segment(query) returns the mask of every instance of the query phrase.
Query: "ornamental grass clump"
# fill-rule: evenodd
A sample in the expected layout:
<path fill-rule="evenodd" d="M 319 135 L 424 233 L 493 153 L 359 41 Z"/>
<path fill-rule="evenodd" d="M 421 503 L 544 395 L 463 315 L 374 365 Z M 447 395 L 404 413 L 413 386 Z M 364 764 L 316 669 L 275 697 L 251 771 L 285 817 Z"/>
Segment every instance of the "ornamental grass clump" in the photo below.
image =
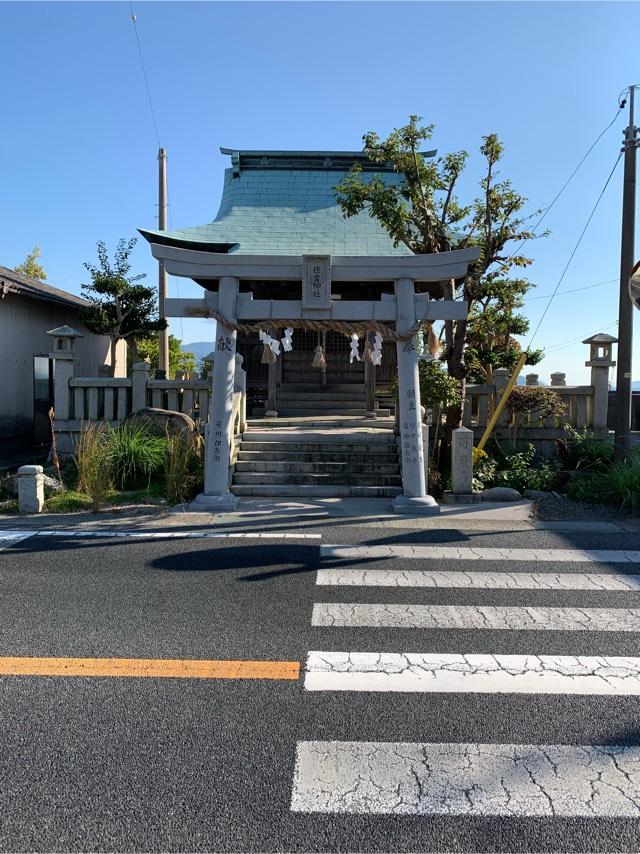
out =
<path fill-rule="evenodd" d="M 82 427 L 78 439 L 74 459 L 77 471 L 77 491 L 90 497 L 92 511 L 96 512 L 104 501 L 111 488 L 111 483 L 105 431 L 103 425 L 92 422 L 86 422 Z"/>
<path fill-rule="evenodd" d="M 611 464 L 608 470 L 594 472 L 573 481 L 569 485 L 567 491 L 568 498 L 590 504 L 604 504 L 618 507 L 625 511 L 636 515 L 640 515 L 640 457 L 636 454 L 625 460 Z"/>
<path fill-rule="evenodd" d="M 580 431 L 569 425 L 564 425 L 565 436 L 557 442 L 559 457 L 565 469 L 579 471 L 605 471 L 613 464 L 614 452 L 613 442 L 597 438 L 594 433 L 585 427 Z"/>
<path fill-rule="evenodd" d="M 176 434 L 167 436 L 167 448 L 165 478 L 165 491 L 168 504 L 180 504 L 191 498 L 202 481 L 203 473 L 201 443 L 198 439 L 182 434 Z"/>
<path fill-rule="evenodd" d="M 162 472 L 165 465 L 167 453 L 167 438 L 152 434 L 145 426 L 124 423 L 117 429 L 108 427 L 106 433 L 106 452 L 109 471 L 114 484 L 120 489 L 131 489 L 149 484 L 153 476 Z"/>

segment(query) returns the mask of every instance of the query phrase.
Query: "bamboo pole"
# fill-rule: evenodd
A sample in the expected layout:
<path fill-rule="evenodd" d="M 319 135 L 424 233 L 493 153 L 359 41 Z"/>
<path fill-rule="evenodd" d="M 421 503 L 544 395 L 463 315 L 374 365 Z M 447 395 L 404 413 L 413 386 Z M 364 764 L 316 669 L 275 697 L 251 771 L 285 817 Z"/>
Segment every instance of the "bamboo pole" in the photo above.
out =
<path fill-rule="evenodd" d="M 477 446 L 477 450 L 482 450 L 494 429 L 506 405 L 508 398 L 516 383 L 520 373 L 527 359 L 527 353 L 523 352 L 520 357 L 512 374 L 493 413 Z"/>

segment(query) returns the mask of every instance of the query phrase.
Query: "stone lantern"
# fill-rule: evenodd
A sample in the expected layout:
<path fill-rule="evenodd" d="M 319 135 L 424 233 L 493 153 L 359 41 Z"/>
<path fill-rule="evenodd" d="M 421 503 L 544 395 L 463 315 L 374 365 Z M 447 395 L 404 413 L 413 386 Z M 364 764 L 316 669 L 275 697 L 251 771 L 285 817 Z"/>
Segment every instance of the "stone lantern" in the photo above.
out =
<path fill-rule="evenodd" d="M 78 359 L 76 348 L 77 339 L 84 337 L 82 333 L 72 327 L 65 325 L 47 332 L 54 340 L 53 351 L 49 353 L 49 358 L 54 359 L 54 404 L 57 421 L 67 421 L 71 416 L 71 390 L 69 384 L 74 372 L 74 361 Z"/>
<path fill-rule="evenodd" d="M 202 362 L 206 367 L 206 375 L 209 379 L 212 375 L 213 364 L 215 359 L 215 352 L 213 351 L 208 354 L 202 358 Z"/>
<path fill-rule="evenodd" d="M 591 368 L 591 385 L 593 389 L 592 420 L 593 431 L 600 434 L 607 434 L 607 424 L 609 370 L 617 364 L 612 358 L 613 344 L 617 343 L 617 338 L 604 333 L 598 333 L 582 342 L 590 346 L 590 358 L 584 365 Z"/>
<path fill-rule="evenodd" d="M 67 325 L 65 325 L 52 330 L 46 333 L 54 338 L 54 353 L 50 355 L 54 358 L 76 358 L 76 339 L 84 337 L 83 333 Z"/>

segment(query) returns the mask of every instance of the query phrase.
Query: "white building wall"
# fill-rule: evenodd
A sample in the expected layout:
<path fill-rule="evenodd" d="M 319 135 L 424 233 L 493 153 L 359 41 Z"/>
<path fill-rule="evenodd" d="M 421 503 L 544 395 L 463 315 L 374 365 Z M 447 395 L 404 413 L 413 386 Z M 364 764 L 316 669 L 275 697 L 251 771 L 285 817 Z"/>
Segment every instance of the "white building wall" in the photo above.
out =
<path fill-rule="evenodd" d="M 97 376 L 98 368 L 105 363 L 110 364 L 109 338 L 88 332 L 79 319 L 79 312 L 70 306 L 65 306 L 30 298 L 18 293 L 8 293 L 0 302 L 0 438 L 31 433 L 33 422 L 33 355 L 47 355 L 53 350 L 54 340 L 46 334 L 49 330 L 67 324 L 84 333 L 85 337 L 78 340 L 77 347 L 79 357 L 75 372 L 77 376 Z M 124 345 L 118 352 L 119 365 L 115 375 L 127 375 Z"/>

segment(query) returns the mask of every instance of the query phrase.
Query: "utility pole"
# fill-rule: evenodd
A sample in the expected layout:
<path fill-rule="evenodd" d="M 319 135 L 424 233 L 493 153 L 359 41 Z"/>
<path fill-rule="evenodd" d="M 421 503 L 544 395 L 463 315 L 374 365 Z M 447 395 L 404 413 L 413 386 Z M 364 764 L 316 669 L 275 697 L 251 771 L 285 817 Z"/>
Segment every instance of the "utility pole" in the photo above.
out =
<path fill-rule="evenodd" d="M 633 333 L 633 305 L 629 293 L 629 278 L 635 263 L 636 148 L 637 144 L 637 129 L 634 124 L 634 101 L 635 85 L 629 86 L 629 123 L 624 132 L 624 174 L 622 220 L 618 342 L 616 389 L 615 459 L 624 459 L 630 451 L 632 398 L 632 378 L 631 374 Z"/>
<path fill-rule="evenodd" d="M 159 166 L 159 230 L 166 230 L 166 161 L 167 157 L 165 148 L 160 148 L 158 156 Z M 168 327 L 159 331 L 159 371 L 164 372 L 164 377 L 169 378 L 169 333 Z M 168 295 L 168 280 L 163 261 L 159 261 L 159 316 L 161 320 L 165 320 L 165 299 Z"/>

